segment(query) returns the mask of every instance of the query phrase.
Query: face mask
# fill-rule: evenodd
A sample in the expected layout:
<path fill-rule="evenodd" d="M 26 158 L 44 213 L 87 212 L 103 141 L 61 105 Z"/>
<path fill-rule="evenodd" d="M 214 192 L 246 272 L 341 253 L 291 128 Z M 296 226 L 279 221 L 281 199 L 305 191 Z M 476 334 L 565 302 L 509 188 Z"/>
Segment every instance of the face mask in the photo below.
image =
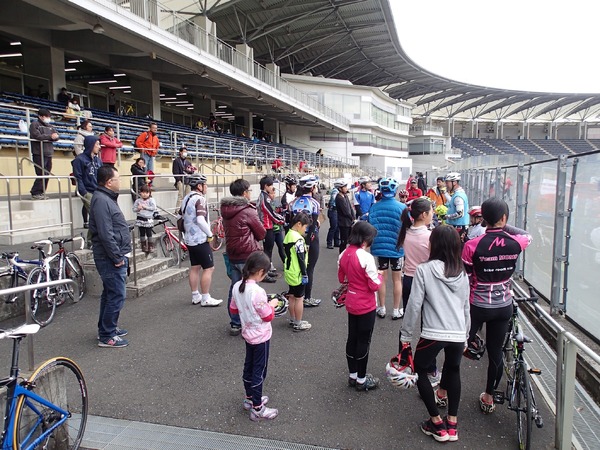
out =
<path fill-rule="evenodd" d="M 183 152 L 181 153 L 182 157 L 182 158 L 186 158 L 188 154 L 186 153 L 188 152 Z"/>
<path fill-rule="evenodd" d="M 43 123 L 48 124 L 52 121 L 50 120 L 52 119 L 44 117 L 42 120 Z"/>

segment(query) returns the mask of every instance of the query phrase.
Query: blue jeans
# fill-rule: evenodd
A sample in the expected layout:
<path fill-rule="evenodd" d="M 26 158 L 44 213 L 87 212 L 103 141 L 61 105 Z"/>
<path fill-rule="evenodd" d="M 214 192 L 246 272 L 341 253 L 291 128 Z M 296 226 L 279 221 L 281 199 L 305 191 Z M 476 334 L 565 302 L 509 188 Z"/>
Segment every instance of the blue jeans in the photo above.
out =
<path fill-rule="evenodd" d="M 241 322 L 239 314 L 233 314 L 229 308 L 231 303 L 232 295 L 233 285 L 242 279 L 242 270 L 246 262 L 236 263 L 230 262 L 231 272 L 231 284 L 229 289 L 228 298 L 228 307 L 227 307 L 230 318 L 230 327 L 241 327 Z"/>
<path fill-rule="evenodd" d="M 146 170 L 154 172 L 154 163 L 155 157 L 150 156 L 146 153 L 142 153 L 141 156 L 144 160 L 146 164 Z"/>
<path fill-rule="evenodd" d="M 96 259 L 95 264 L 103 284 L 103 288 L 100 300 L 100 310 L 98 324 L 98 334 L 101 340 L 106 340 L 115 336 L 120 312 L 124 305 L 126 294 L 126 284 L 128 260 L 120 267 L 115 267 L 113 261 L 101 259 Z"/>
<path fill-rule="evenodd" d="M 338 218 L 336 209 L 330 208 L 328 211 L 328 217 L 330 224 L 326 240 L 327 247 L 336 246 L 340 246 L 340 233 L 338 225 Z"/>

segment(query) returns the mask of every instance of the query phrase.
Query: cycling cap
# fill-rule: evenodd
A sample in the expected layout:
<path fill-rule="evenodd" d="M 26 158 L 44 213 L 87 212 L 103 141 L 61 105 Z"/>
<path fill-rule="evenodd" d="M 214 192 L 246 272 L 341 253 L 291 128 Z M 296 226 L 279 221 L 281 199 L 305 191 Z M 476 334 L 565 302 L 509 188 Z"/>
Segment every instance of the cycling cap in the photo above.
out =
<path fill-rule="evenodd" d="M 451 172 L 447 174 L 445 178 L 445 181 L 459 181 L 461 180 L 461 176 L 460 173 L 456 172 Z"/>
<path fill-rule="evenodd" d="M 188 179 L 189 184 L 192 188 L 196 187 L 200 184 L 206 184 L 207 180 L 206 176 L 202 174 L 195 174 L 197 175 L 192 175 L 186 178 Z"/>

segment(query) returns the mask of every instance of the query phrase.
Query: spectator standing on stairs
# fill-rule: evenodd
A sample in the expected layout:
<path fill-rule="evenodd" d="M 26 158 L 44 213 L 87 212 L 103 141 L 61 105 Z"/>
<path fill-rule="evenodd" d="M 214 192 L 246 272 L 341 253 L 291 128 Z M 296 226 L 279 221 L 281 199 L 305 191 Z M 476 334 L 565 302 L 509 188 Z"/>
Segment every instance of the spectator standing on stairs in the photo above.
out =
<path fill-rule="evenodd" d="M 173 160 L 172 170 L 175 180 L 175 187 L 178 191 L 175 211 L 179 210 L 182 200 L 185 195 L 189 194 L 190 190 L 189 181 L 187 175 L 191 175 L 197 170 L 187 158 L 188 152 L 184 143 L 179 150 L 179 156 Z"/>
<path fill-rule="evenodd" d="M 160 146 L 160 142 L 157 133 L 158 127 L 156 123 L 150 123 L 149 128 L 138 136 L 135 142 L 136 149 L 140 152 L 140 156 L 145 160 L 147 170 L 154 172 L 154 161 Z"/>
<path fill-rule="evenodd" d="M 49 178 L 38 178 L 44 175 L 50 175 L 52 168 L 52 159 L 54 151 L 53 143 L 59 139 L 59 136 L 55 129 L 50 125 L 51 117 L 49 110 L 42 108 L 38 112 L 38 120 L 32 121 L 29 128 L 29 133 L 31 140 L 31 149 L 35 172 L 38 177 L 34 182 L 30 192 L 31 196 L 33 200 L 43 200 L 48 198 L 45 193 L 47 189 Z"/>
<path fill-rule="evenodd" d="M 84 141 L 84 151 L 80 154 L 71 162 L 73 169 L 73 173 L 77 182 L 77 189 L 79 194 L 82 198 L 83 204 L 84 228 L 88 228 L 88 222 L 87 222 L 92 196 L 97 188 L 97 177 L 98 169 L 103 165 L 99 157 L 100 145 L 98 137 L 94 136 L 87 136 Z M 87 244 L 91 247 L 91 233 L 88 229 Z"/>
<path fill-rule="evenodd" d="M 122 148 L 122 144 L 120 140 L 115 136 L 115 132 L 113 126 L 106 126 L 104 133 L 100 134 L 101 154 L 101 158 L 104 165 L 110 165 L 115 166 L 117 159 L 117 155 L 118 149 Z"/>
<path fill-rule="evenodd" d="M 73 144 L 74 156 L 78 156 L 80 154 L 84 151 L 84 141 L 85 137 L 94 135 L 92 122 L 88 120 L 84 120 L 80 125 L 78 129 L 77 134 L 74 139 Z"/>

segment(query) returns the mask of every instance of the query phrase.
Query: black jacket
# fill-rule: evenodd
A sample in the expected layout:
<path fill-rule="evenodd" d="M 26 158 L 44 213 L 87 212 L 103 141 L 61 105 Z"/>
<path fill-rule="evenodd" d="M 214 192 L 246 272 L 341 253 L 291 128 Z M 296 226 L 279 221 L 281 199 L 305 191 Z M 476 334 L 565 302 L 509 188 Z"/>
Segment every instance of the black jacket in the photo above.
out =
<path fill-rule="evenodd" d="M 173 160 L 172 171 L 173 175 L 175 175 L 175 184 L 180 181 L 183 181 L 185 185 L 189 184 L 189 179 L 184 176 L 193 173 L 192 168 L 192 163 L 187 159 L 179 156 Z"/>
<path fill-rule="evenodd" d="M 93 251 L 94 260 L 109 260 L 116 264 L 120 263 L 124 259 L 125 255 L 132 251 L 131 238 L 129 228 L 124 216 L 117 203 L 118 194 L 100 185 L 94 193 L 91 202 L 89 217 L 89 228 L 92 235 Z"/>
<path fill-rule="evenodd" d="M 347 195 L 340 193 L 338 193 L 335 200 L 338 217 L 338 226 L 343 227 L 351 227 L 355 219 L 355 212 L 349 199 Z"/>
<path fill-rule="evenodd" d="M 41 155 L 42 148 L 44 157 L 52 157 L 54 152 L 53 139 L 52 141 L 51 135 L 57 131 L 53 127 L 46 125 L 38 119 L 31 122 L 29 129 L 30 138 L 32 139 L 31 144 L 31 150 L 33 155 Z"/>

